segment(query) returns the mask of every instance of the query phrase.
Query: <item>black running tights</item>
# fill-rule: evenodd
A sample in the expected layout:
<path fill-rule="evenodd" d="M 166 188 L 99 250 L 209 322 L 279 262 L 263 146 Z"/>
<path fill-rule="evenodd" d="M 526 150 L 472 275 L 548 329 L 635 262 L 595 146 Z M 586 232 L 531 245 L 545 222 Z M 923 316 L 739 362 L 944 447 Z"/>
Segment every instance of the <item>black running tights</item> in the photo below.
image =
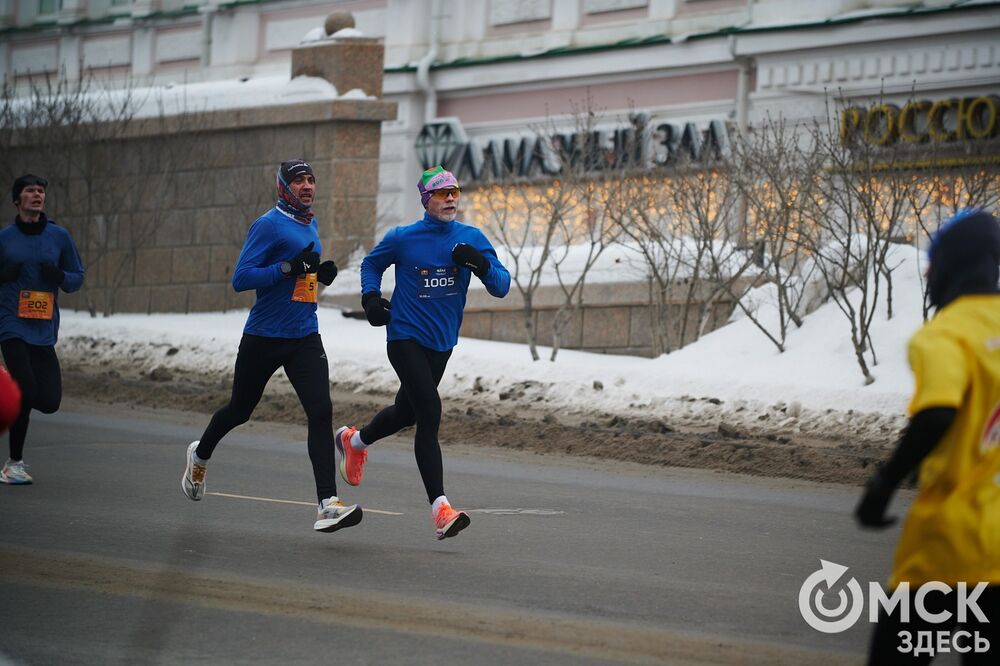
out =
<path fill-rule="evenodd" d="M 451 351 L 441 352 L 426 348 L 412 340 L 387 342 L 388 358 L 400 380 L 400 388 L 396 395 L 394 404 L 383 409 L 359 432 L 365 444 L 371 444 L 404 428 L 416 424 L 414 451 L 417 464 L 429 502 L 444 494 L 442 458 L 438 438 L 442 409 L 437 387 L 444 373 Z"/>
<path fill-rule="evenodd" d="M 61 385 L 61 373 L 58 359 L 53 346 L 39 346 L 31 345 L 19 339 L 10 339 L 0 342 L 4 362 L 10 374 L 20 387 L 22 398 L 21 410 L 17 419 L 10 428 L 9 443 L 9 457 L 15 461 L 21 460 L 29 421 L 30 413 L 32 409 L 48 414 L 54 413 L 60 406 L 62 394 Z"/>
<path fill-rule="evenodd" d="M 208 460 L 221 439 L 234 428 L 247 422 L 262 396 L 266 384 L 279 367 L 283 367 L 305 411 L 308 424 L 307 445 L 315 479 L 318 501 L 336 495 L 336 465 L 332 426 L 332 408 L 329 386 L 329 367 L 320 335 L 316 333 L 303 338 L 291 339 L 265 337 L 243 334 L 235 365 L 231 401 L 215 413 L 201 438 L 196 453 L 202 459 Z"/>

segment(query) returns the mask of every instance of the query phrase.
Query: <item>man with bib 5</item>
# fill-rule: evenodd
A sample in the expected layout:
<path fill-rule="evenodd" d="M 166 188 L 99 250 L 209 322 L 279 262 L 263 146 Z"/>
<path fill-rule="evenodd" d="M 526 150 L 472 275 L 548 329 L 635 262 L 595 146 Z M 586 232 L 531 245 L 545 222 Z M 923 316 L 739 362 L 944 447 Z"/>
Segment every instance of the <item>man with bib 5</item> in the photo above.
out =
<path fill-rule="evenodd" d="M 247 422 L 261 398 L 267 382 L 279 368 L 283 368 L 306 413 L 308 427 L 307 446 L 315 480 L 318 508 L 314 531 L 331 532 L 358 524 L 362 518 L 361 506 L 341 503 L 336 491 L 336 456 L 333 438 L 328 361 L 318 329 L 317 306 L 317 281 L 330 285 L 338 272 L 334 261 L 320 261 L 321 246 L 316 220 L 312 210 L 316 187 L 312 167 L 301 159 L 282 162 L 276 175 L 277 205 L 256 220 L 250 227 L 231 280 L 235 291 L 256 290 L 256 300 L 246 321 L 235 364 L 231 401 L 215 413 L 201 438 L 187 446 L 185 471 L 181 483 L 182 491 L 191 500 L 200 501 L 205 493 L 208 462 L 220 440 L 234 428 Z"/>

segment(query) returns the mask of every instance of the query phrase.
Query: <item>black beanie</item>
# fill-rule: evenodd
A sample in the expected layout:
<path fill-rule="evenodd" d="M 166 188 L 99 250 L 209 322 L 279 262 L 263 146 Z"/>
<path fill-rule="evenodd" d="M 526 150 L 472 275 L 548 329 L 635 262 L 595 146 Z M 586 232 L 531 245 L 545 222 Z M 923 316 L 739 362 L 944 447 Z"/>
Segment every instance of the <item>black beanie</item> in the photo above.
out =
<path fill-rule="evenodd" d="M 966 209 L 956 214 L 934 234 L 928 252 L 930 263 L 927 276 L 927 287 L 930 304 L 940 309 L 958 297 L 967 294 L 996 293 L 1000 269 L 1000 224 L 995 217 L 980 209 Z"/>
<path fill-rule="evenodd" d="M 25 174 L 16 179 L 12 187 L 12 200 L 14 204 L 18 203 L 21 194 L 25 187 L 32 185 L 38 185 L 44 188 L 48 187 L 48 181 L 41 177 L 31 174 Z"/>
<path fill-rule="evenodd" d="M 298 177 L 304 175 L 314 175 L 311 166 L 303 160 L 298 159 L 283 162 L 280 167 L 279 171 L 279 175 L 284 184 L 289 184 Z"/>

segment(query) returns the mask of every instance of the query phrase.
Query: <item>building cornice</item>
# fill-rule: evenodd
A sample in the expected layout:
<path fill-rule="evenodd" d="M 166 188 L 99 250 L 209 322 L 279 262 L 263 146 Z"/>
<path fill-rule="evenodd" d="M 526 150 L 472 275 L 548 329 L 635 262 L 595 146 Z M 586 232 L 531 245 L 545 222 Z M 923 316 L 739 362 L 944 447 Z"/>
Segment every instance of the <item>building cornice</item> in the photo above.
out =
<path fill-rule="evenodd" d="M 37 22 L 30 25 L 0 28 L 0 37 L 22 34 L 31 34 L 49 31 L 57 32 L 74 31 L 96 26 L 124 26 L 171 20 L 183 17 L 199 17 L 205 10 L 205 5 L 187 6 L 177 10 L 159 11 L 139 15 L 126 13 L 113 13 L 97 18 L 83 18 L 66 22 L 55 20 Z M 219 12 L 246 6 L 265 4 L 274 0 L 232 0 L 211 5 L 211 11 Z"/>
<path fill-rule="evenodd" d="M 481 58 L 461 58 L 431 65 L 434 71 L 507 64 L 647 48 L 665 45 L 724 39 L 737 36 L 746 43 L 736 55 L 751 55 L 809 48 L 807 44 L 798 45 L 788 40 L 776 43 L 771 37 L 775 33 L 804 32 L 804 39 L 811 40 L 815 48 L 816 32 L 873 23 L 872 28 L 881 39 L 903 39 L 911 34 L 885 35 L 885 21 L 890 20 L 910 24 L 910 20 L 951 15 L 957 16 L 978 13 L 984 14 L 989 20 L 978 22 L 974 29 L 980 30 L 1000 27 L 1000 15 L 994 11 L 1000 7 L 1000 2 L 980 2 L 972 3 L 960 1 L 944 7 L 909 7 L 862 13 L 813 21 L 757 26 L 731 26 L 712 31 L 685 35 L 655 35 L 644 38 L 632 38 L 606 44 L 577 47 L 557 47 L 538 52 Z M 871 37 L 853 37 L 838 29 L 835 40 L 827 40 L 829 46 L 862 41 L 871 41 Z M 416 71 L 416 65 L 386 66 L 385 74 L 412 73 Z M 931 34 L 950 32 L 944 25 L 929 24 L 924 32 Z M 758 35 L 764 39 L 753 40 Z"/>

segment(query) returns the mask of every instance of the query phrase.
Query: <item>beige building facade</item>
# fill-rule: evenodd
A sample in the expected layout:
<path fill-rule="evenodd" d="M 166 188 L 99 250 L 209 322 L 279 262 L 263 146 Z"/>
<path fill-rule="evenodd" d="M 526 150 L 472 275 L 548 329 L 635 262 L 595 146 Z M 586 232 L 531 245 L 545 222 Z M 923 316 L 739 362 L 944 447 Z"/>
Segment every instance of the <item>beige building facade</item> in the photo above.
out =
<path fill-rule="evenodd" d="M 858 109 L 854 130 L 863 133 L 872 113 L 895 128 L 883 140 L 902 140 L 905 133 L 952 151 L 972 138 L 997 155 L 996 99 L 1000 96 L 1000 2 L 937 0 L 529 0 L 238 0 L 0 0 L 0 75 L 21 88 L 37 72 L 78 79 L 90 72 L 114 81 L 157 85 L 253 79 L 288 73 L 292 53 L 331 12 L 351 12 L 359 32 L 384 44 L 380 99 L 396 105 L 396 114 L 383 113 L 377 160 L 377 206 L 347 207 L 369 216 L 375 239 L 394 225 L 408 223 L 422 214 L 413 183 L 426 162 L 453 159 L 459 146 L 517 146 L 544 125 L 558 132 L 571 128 L 573 112 L 585 99 L 601 110 L 608 145 L 631 113 L 643 113 L 656 130 L 653 150 L 664 151 L 668 136 L 694 135 L 702 141 L 780 117 L 792 120 L 828 118 L 833 107 Z M 593 285 L 567 346 L 608 351 L 641 352 L 650 332 L 637 323 L 647 302 L 632 283 Z M 522 340 L 516 297 L 497 305 L 472 294 L 465 332 L 497 339 Z M 374 176 L 373 161 L 360 170 L 330 173 L 330 188 L 341 187 L 341 179 Z M 244 127 L 237 113 L 231 132 L 248 132 L 248 141 L 266 144 L 256 133 L 282 130 Z M 450 143 L 426 139 L 428 128 L 451 127 Z M 475 170 L 454 162 L 468 188 L 476 188 Z M 968 126 L 966 108 L 978 98 L 978 120 Z M 318 160 L 325 149 L 315 142 L 302 147 Z M 344 307 L 356 307 L 356 293 L 342 296 Z M 540 322 L 547 316 L 544 296 L 538 305 Z M 474 210 L 465 217 L 476 225 Z"/>

